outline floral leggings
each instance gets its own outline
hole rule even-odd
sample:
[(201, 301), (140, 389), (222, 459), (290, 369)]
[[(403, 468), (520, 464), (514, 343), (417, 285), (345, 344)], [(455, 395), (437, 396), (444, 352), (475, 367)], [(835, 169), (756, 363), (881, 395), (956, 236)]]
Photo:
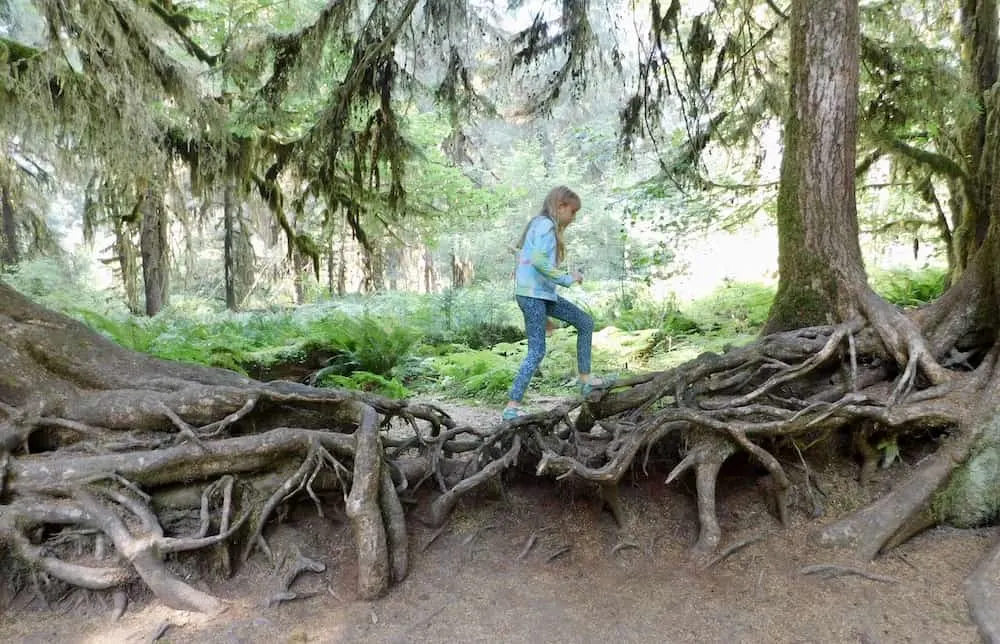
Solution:
[(589, 373), (591, 365), (591, 347), (594, 325), (591, 316), (569, 301), (557, 296), (556, 301), (516, 295), (516, 300), (523, 313), (528, 344), (528, 353), (523, 361), (515, 378), (510, 393), (510, 399), (517, 402), (521, 401), (535, 372), (545, 356), (546, 344), (545, 326), (547, 317), (551, 317), (566, 322), (577, 329), (577, 360), (579, 373)]

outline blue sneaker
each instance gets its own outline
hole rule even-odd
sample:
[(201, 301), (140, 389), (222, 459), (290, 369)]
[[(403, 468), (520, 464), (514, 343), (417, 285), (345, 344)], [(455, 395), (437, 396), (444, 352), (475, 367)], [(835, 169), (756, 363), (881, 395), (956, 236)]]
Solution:
[(579, 383), (579, 390), (582, 397), (586, 399), (595, 390), (603, 390), (613, 387), (617, 379), (615, 376), (607, 375), (603, 376), (592, 376), (588, 381)]
[(509, 421), (528, 415), (528, 412), (521, 407), (506, 407), (502, 413), (502, 421)]

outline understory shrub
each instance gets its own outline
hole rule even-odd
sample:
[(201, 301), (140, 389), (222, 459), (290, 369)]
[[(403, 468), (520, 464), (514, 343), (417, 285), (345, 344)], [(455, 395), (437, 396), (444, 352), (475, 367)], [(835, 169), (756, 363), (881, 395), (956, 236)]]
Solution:
[(506, 355), (498, 351), (481, 349), (464, 351), (431, 358), (431, 368), (439, 376), (438, 387), (450, 395), (496, 402), (505, 399), (515, 375), (521, 356)]
[(367, 313), (355, 319), (337, 311), (311, 322), (307, 327), (309, 343), (321, 345), (333, 349), (336, 353), (327, 366), (332, 368), (330, 372), (340, 375), (349, 375), (356, 372), (366, 372), (385, 377), (392, 377), (393, 370), (410, 356), (412, 350), (418, 339), (418, 331), (392, 320), (380, 320)]
[(877, 271), (870, 276), (870, 282), (873, 289), (886, 300), (901, 307), (912, 307), (927, 303), (936, 299), (943, 293), (947, 280), (947, 270), (942, 267), (928, 267), (918, 270), (905, 268)]
[(743, 334), (759, 330), (766, 321), (775, 295), (775, 288), (769, 285), (751, 282), (727, 281), (706, 296), (692, 302), (683, 308), (686, 320), (694, 323), (702, 333), (726, 334), (726, 333)]

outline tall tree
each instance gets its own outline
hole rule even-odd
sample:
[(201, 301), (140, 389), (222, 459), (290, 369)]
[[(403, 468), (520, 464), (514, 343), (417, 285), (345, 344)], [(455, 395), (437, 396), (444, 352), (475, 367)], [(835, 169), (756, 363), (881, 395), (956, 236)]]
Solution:
[(777, 208), (779, 235), (779, 281), (777, 293), (764, 333), (768, 333), (846, 319), (857, 313), (856, 289), (866, 281), (858, 235), (854, 170), (856, 153), (859, 40), (858, 0), (836, 0), (829, 2), (793, 2), (790, 23), (790, 101), (784, 129), (784, 148)]
[(168, 236), (168, 220), (163, 198), (159, 188), (154, 182), (150, 182), (141, 196), (138, 209), (141, 214), (140, 233), (140, 247), (145, 298), (145, 311), (148, 316), (156, 316), (169, 302), (169, 285), (170, 263)]
[[(968, 202), (982, 206), (965, 220), (974, 241), (968, 248), (969, 264), (960, 281), (939, 301), (910, 317), (893, 310), (868, 288), (858, 246), (854, 186), (855, 108), (857, 95), (858, 29), (857, 0), (826, 2), (794, 0), (791, 13), (790, 102), (778, 206), (780, 283), (765, 333), (787, 330), (806, 320), (815, 325), (832, 322), (850, 325), (853, 319), (866, 319), (893, 361), (887, 373), (896, 381), (886, 400), (896, 410), (930, 407), (953, 433), (943, 449), (920, 465), (907, 482), (866, 510), (825, 528), (822, 538), (828, 542), (857, 547), (864, 556), (874, 556), (891, 538), (909, 534), (936, 518), (927, 510), (934, 495), (954, 476), (953, 488), (962, 486), (962, 471), (957, 468), (976, 450), (995, 453), (996, 408), (990, 401), (1000, 389), (996, 312), (1000, 309), (998, 249), (1000, 229), (981, 198), (983, 185), (972, 181), (965, 196)], [(970, 374), (947, 370), (938, 363), (969, 335), (980, 336)], [(993, 61), (978, 73), (977, 89), (982, 96), (983, 83), (995, 88), (995, 36), (977, 40), (979, 53), (992, 41)], [(997, 133), (974, 125), (974, 149), (991, 150)], [(973, 610), (985, 633), (997, 633), (997, 620), (977, 608)], [(980, 606), (996, 593), (987, 584), (978, 586), (972, 604)], [(850, 390), (872, 393), (852, 370)], [(976, 153), (969, 165), (992, 164), (992, 156)], [(950, 511), (953, 495), (938, 508), (937, 520)], [(988, 6), (996, 23), (995, 3), (985, 2), (978, 9)], [(986, 123), (993, 122), (987, 107)]]
[(223, 259), (225, 302), (228, 310), (233, 311), (237, 310), (236, 275), (236, 237), (239, 233), (236, 228), (237, 213), (238, 205), (232, 179), (226, 181), (223, 190), (223, 219), (224, 240)]
[(985, 242), (991, 222), (1000, 218), (1000, 191), (997, 187), (996, 177), (1000, 171), (1000, 125), (1000, 99), (997, 88), (1000, 47), (998, 43), (999, 18), (997, 0), (961, 0), (960, 29), (963, 66), (970, 95), (976, 103), (975, 117), (966, 124), (960, 138), (967, 179), (958, 195), (961, 206), (961, 222), (955, 232), (957, 271), (962, 271)]
[(14, 266), (19, 262), (20, 254), (18, 247), (17, 224), (15, 217), (14, 207), (9, 187), (4, 177), (0, 176), (0, 266)]

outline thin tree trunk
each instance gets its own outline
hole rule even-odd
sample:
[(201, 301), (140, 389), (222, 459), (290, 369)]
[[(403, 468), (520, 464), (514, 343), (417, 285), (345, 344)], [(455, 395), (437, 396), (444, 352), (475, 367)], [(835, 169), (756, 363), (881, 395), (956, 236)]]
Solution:
[(292, 257), (294, 277), (293, 282), (296, 301), (296, 305), (303, 305), (306, 301), (305, 283), (306, 273), (309, 269), (309, 262), (308, 258), (304, 257), (301, 252), (296, 249)]
[(224, 276), (226, 308), (231, 311), (237, 311), (237, 300), (235, 282), (236, 261), (235, 252), (234, 210), (235, 206), (234, 188), (232, 180), (228, 178), (224, 190)]
[(337, 257), (338, 257), (337, 277), (336, 286), (336, 294), (343, 297), (346, 294), (347, 284), (346, 240), (348, 228), (346, 218), (342, 218)]
[(9, 190), (6, 184), (0, 187), (0, 209), (2, 209), (2, 228), (0, 228), (0, 260), (0, 266), (9, 266), (16, 265), (20, 259), (17, 240), (17, 229), (14, 210)]
[(162, 200), (155, 187), (150, 186), (147, 190), (142, 203), (142, 223), (140, 233), (140, 243), (146, 303), (146, 314), (151, 317), (159, 313), (168, 302), (169, 265), (168, 260), (167, 223)]
[(424, 247), (424, 293), (431, 293), (436, 290), (436, 286), (434, 278), (434, 273), (433, 256), (428, 247)]
[(858, 0), (830, 0), (826, 2), (792, 2), (790, 99), (777, 210), (779, 233), (779, 285), (764, 334), (828, 322), (831, 314), (847, 319), (855, 309), (856, 289), (842, 287), (846, 284), (863, 285), (866, 280), (858, 238), (854, 168), (856, 156), (859, 42)]
[(369, 248), (363, 248), (363, 259), (365, 266), (365, 281), (364, 292), (369, 293), (376, 293), (384, 290), (385, 284), (385, 266), (384, 255), (381, 249)]
[(327, 245), (327, 255), (326, 259), (327, 277), (327, 289), (328, 295), (332, 297), (336, 294), (336, 249), (332, 235), (331, 235)]
[(139, 269), (130, 224), (121, 216), (114, 217), (115, 253), (118, 259), (126, 304), (132, 313), (138, 315), (142, 312), (139, 293)]

